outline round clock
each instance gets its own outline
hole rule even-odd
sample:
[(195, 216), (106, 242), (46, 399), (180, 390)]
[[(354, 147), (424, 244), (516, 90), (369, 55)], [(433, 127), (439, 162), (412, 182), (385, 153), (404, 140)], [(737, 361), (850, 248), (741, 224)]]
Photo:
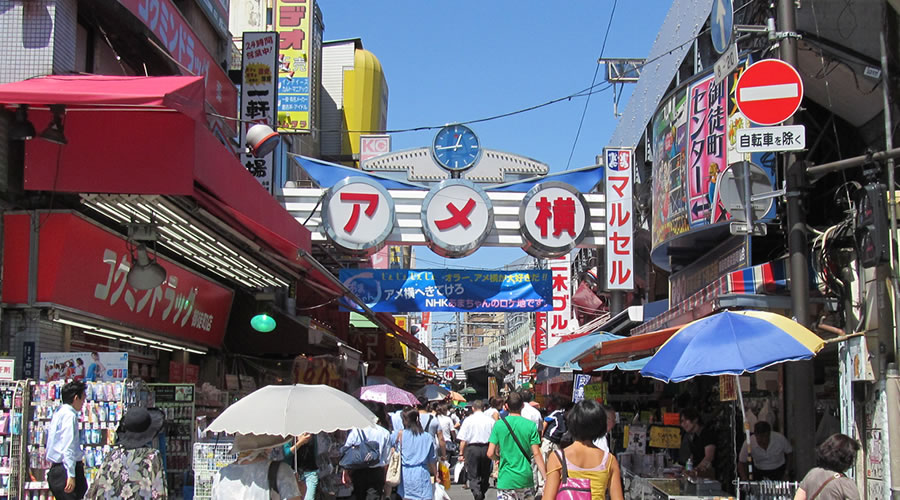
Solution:
[(457, 171), (466, 169), (472, 166), (478, 161), (481, 151), (479, 139), (471, 129), (465, 125), (447, 125), (439, 130), (434, 139), (432, 149), (435, 160), (446, 169)]

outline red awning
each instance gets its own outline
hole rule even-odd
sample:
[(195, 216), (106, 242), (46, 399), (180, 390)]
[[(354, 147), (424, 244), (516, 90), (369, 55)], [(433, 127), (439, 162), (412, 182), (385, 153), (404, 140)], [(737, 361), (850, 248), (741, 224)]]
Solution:
[[(41, 140), (27, 141), (25, 163), (25, 189), (80, 193), (149, 194), (192, 197), (202, 208), (230, 222), (235, 229), (292, 262), (303, 265), (299, 250), (310, 251), (311, 245), (310, 232), (292, 217), (276, 199), (270, 195), (227, 148), (207, 129), (202, 113), (204, 89), (202, 77), (114, 77), (88, 75), (43, 77), (0, 86), (0, 103), (33, 105), (62, 104), (67, 106), (64, 131), (70, 143), (63, 147)], [(49, 110), (38, 108), (29, 110), (28, 117), (39, 131), (51, 118)]]
[(203, 114), (204, 90), (203, 76), (175, 76), (141, 77), (90, 75), (52, 75), (0, 85), (0, 102), (11, 105), (26, 104), (33, 106), (58, 104), (89, 108), (113, 107), (153, 109), (167, 109), (180, 112), (195, 119), (201, 118)]
[(374, 314), (378, 320), (385, 325), (389, 326), (393, 329), (399, 340), (405, 344), (410, 348), (420, 353), (433, 363), (437, 365), (439, 362), (437, 358), (429, 348), (420, 342), (418, 338), (408, 332), (397, 324), (394, 318), (390, 313), (381, 312)]
[(584, 371), (590, 371), (611, 363), (622, 362), (645, 357), (652, 355), (658, 347), (664, 343), (684, 325), (668, 328), (645, 334), (605, 342), (596, 350), (590, 352), (579, 358), (575, 359)]

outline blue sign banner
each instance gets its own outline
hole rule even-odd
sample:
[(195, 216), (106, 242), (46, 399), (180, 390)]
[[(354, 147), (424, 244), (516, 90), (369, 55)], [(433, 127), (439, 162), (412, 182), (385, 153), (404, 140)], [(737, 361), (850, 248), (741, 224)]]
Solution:
[(590, 382), (591, 376), (587, 374), (576, 374), (574, 378), (573, 390), (573, 394), (572, 401), (576, 403), (581, 402), (584, 398), (584, 389), (586, 385)]
[[(446, 312), (528, 312), (553, 310), (551, 270), (504, 271), (439, 269), (435, 270), (370, 269), (341, 269), (339, 279), (374, 311), (392, 313), (425, 311)], [(341, 304), (348, 310), (357, 311), (356, 305), (344, 299)]]

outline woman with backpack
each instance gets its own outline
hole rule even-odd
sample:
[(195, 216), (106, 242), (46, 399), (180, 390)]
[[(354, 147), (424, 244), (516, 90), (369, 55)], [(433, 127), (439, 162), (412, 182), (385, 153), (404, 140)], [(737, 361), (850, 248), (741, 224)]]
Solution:
[(564, 495), (567, 499), (582, 500), (605, 500), (608, 490), (610, 500), (624, 500), (619, 464), (612, 454), (599, 448), (594, 444), (594, 440), (601, 438), (607, 433), (607, 416), (601, 405), (596, 400), (582, 400), (566, 413), (566, 430), (573, 440), (572, 444), (560, 450), (552, 452), (547, 461), (547, 475), (544, 488), (543, 499), (552, 500)]

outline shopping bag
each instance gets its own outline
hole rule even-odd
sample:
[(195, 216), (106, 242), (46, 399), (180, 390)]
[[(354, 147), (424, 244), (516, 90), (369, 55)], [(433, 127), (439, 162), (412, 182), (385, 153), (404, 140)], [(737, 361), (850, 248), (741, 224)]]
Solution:
[(433, 500), (451, 500), (445, 489), (442, 485), (438, 483), (434, 483), (434, 489)]
[(401, 475), (402, 463), (401, 459), (402, 451), (402, 436), (403, 432), (401, 429), (398, 439), (398, 446), (390, 450), (385, 480), (385, 484), (392, 487), (398, 485), (401, 480)]
[(439, 471), (440, 482), (444, 489), (449, 489), (451, 485), (451, 481), (449, 469), (449, 463), (442, 461), (439, 464)]
[(377, 465), (380, 461), (379, 446), (377, 442), (371, 441), (366, 441), (366, 437), (361, 431), (357, 429), (359, 437), (359, 443), (342, 447), (341, 450), (342, 455), (339, 464), (342, 467), (346, 469), (359, 469), (372, 467)]
[(461, 476), (465, 466), (463, 462), (457, 462), (454, 467), (453, 474), (453, 482), (458, 483), (465, 482), (465, 478)]

